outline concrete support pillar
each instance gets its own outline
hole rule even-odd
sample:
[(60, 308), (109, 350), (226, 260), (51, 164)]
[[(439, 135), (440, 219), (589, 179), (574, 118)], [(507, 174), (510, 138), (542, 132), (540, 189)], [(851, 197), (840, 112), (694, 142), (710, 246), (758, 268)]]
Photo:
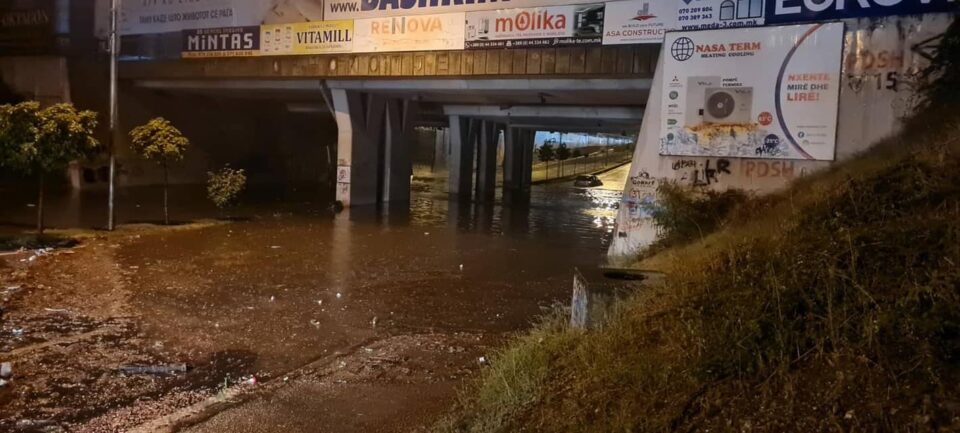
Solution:
[(534, 131), (508, 128), (505, 133), (504, 178), (503, 186), (505, 191), (528, 191), (531, 184), (533, 157)]
[(497, 124), (487, 121), (481, 121), (480, 126), (478, 149), (476, 198), (481, 201), (493, 201), (495, 196), (496, 178), (496, 162), (499, 131)]
[(331, 89), (338, 131), (338, 147), (336, 199), (346, 206), (373, 204), (377, 202), (380, 183), (380, 141), (383, 134), (385, 102), (382, 98), (342, 89)]
[(450, 149), (450, 127), (445, 127), (437, 130), (435, 138), (434, 155), (432, 169), (433, 172), (442, 172), (447, 170), (448, 153)]
[(532, 130), (525, 130), (521, 132), (521, 139), (518, 143), (520, 148), (519, 153), (520, 157), (519, 164), (519, 189), (525, 191), (529, 191), (532, 180), (532, 167), (534, 159), (534, 148), (536, 131)]
[(448, 168), (448, 190), (450, 194), (458, 195), (462, 200), (470, 200), (472, 191), (472, 179), (474, 164), (476, 138), (478, 134), (477, 121), (459, 116), (450, 116), (449, 120), (450, 134), (450, 154), (447, 162)]
[(404, 100), (391, 100), (386, 103), (386, 121), (383, 147), (384, 151), (382, 202), (408, 202), (410, 198), (410, 180), (412, 173), (412, 162), (410, 156), (410, 151), (415, 119), (418, 113), (418, 106), (415, 102)]

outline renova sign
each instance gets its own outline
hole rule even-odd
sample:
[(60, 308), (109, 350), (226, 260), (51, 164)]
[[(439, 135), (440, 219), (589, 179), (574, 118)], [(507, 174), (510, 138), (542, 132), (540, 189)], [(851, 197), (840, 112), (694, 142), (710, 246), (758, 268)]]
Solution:
[(767, 7), (766, 20), (767, 24), (792, 22), (813, 21), (874, 16), (903, 15), (956, 11), (960, 6), (960, 1), (956, 0), (767, 0)]
[(391, 17), (354, 20), (354, 35), (353, 52), (389, 52), (431, 50), (462, 50), (464, 46), (464, 23), (465, 17), (463, 13), (451, 13), (453, 14), (422, 15), (403, 17)]

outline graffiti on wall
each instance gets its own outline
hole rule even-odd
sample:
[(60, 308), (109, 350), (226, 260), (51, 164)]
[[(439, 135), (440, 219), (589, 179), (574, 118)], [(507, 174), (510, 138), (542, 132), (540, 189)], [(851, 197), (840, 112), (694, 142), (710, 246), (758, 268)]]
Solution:
[(657, 180), (644, 170), (640, 169), (635, 175), (630, 177), (628, 181), (629, 185), (628, 193), (623, 199), (623, 206), (626, 206), (626, 220), (625, 229), (635, 229), (641, 227), (645, 222), (650, 220), (656, 201)]
[(708, 159), (700, 161), (689, 159), (683, 159), (674, 161), (671, 165), (671, 169), (676, 173), (675, 178), (684, 184), (688, 184), (695, 187), (704, 187), (720, 182), (722, 174), (731, 174), (731, 160), (722, 158), (720, 159)]
[(792, 179), (796, 176), (795, 161), (746, 160), (741, 162), (741, 173), (744, 177), (752, 179), (757, 178), (779, 178)]

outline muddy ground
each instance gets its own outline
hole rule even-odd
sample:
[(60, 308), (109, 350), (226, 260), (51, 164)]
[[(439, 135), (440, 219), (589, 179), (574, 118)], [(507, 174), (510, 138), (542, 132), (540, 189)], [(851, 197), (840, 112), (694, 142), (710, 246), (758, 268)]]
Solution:
[[(484, 358), (514, 332), (525, 329), (544, 308), (569, 299), (573, 267), (594, 268), (601, 259), (621, 184), (616, 178), (610, 190), (537, 189), (528, 208), (466, 206), (418, 195), (408, 211), (386, 215), (260, 212), (245, 221), (172, 227), (134, 226), (109, 235), (99, 231), (74, 247), (39, 254), (34, 251), (0, 255), (0, 360), (13, 362), (14, 378), (0, 389), (0, 432), (179, 432), (399, 432), (423, 429), (450, 407), (460, 386), (482, 368)], [(125, 365), (168, 366), (189, 365), (189, 370), (168, 375), (123, 373)]]

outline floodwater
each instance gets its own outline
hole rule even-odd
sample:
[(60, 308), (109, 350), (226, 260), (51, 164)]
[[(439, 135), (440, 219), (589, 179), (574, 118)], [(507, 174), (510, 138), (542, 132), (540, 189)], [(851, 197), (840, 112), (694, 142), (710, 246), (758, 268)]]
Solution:
[[(51, 320), (47, 307), (93, 317), (96, 323), (133, 319), (129, 333), (138, 336), (102, 349), (73, 343), (70, 349), (102, 356), (88, 365), (72, 365), (69, 357), (56, 357), (59, 371), (68, 372), (89, 387), (85, 399), (94, 405), (102, 387), (105, 395), (132, 387), (109, 372), (118, 364), (138, 357), (198, 365), (228, 362), (228, 367), (214, 371), (235, 375), (254, 374), (268, 381), (335, 354), (349, 353), (362, 346), (372, 353), (404, 353), (399, 359), (422, 359), (421, 367), (401, 381), (387, 380), (340, 387), (333, 398), (349, 409), (382, 414), (378, 422), (330, 431), (369, 431), (371, 425), (394, 425), (397, 414), (436, 412), (450, 403), (458, 380), (437, 384), (436, 377), (454, 377), (510, 332), (526, 328), (543, 309), (557, 302), (569, 302), (573, 268), (590, 269), (601, 263), (612, 232), (617, 203), (630, 168), (628, 164), (601, 175), (604, 187), (576, 188), (569, 182), (533, 185), (528, 204), (510, 204), (499, 198), (494, 204), (460, 203), (448, 200), (441, 180), (415, 180), (409, 209), (352, 209), (336, 214), (328, 210), (328, 201), (282, 199), (230, 211), (242, 220), (198, 229), (162, 231), (94, 244), (78, 253), (35, 264), (36, 288), (24, 288), (37, 299), (21, 302), (25, 311), (11, 310), (12, 321)], [(96, 226), (104, 211), (98, 195), (65, 197), (52, 194), (50, 214), (53, 225), (83, 222)], [(261, 409), (238, 409), (210, 420), (209, 431), (224, 431), (217, 422), (230, 423), (232, 431), (275, 431), (261, 427), (283, 421), (271, 405)], [(155, 219), (159, 211), (151, 199), (157, 189), (121, 193), (121, 222)], [(202, 200), (202, 190), (173, 189), (171, 218), (181, 220), (215, 215), (213, 209), (181, 205)], [(0, 213), (0, 221), (28, 224), (33, 210), (30, 194), (12, 194)], [(117, 296), (102, 293), (108, 285), (124, 293), (117, 311), (94, 312)], [(293, 431), (315, 431), (318, 424), (341, 422), (331, 418), (304, 418)], [(365, 406), (371, 392), (393, 394), (393, 404), (371, 401)], [(15, 360), (29, 373), (38, 353)], [(296, 393), (289, 405), (310, 407), (304, 393)], [(71, 406), (70, 422), (87, 422), (79, 409)], [(289, 389), (315, 389), (318, 382), (300, 381)], [(57, 413), (57, 400), (47, 400), (43, 413)], [(110, 400), (119, 408), (142, 399)], [(74, 209), (58, 222), (56, 209)], [(18, 386), (30, 388), (30, 377), (21, 379)], [(410, 383), (418, 373), (425, 379)], [(38, 361), (37, 374), (46, 371)], [(122, 348), (122, 358), (111, 355)]]
[(258, 367), (275, 371), (291, 368), (334, 350), (376, 335), (377, 330), (428, 331), (432, 329), (499, 332), (522, 329), (545, 307), (570, 295), (573, 267), (593, 268), (602, 262), (627, 169), (623, 167), (605, 175), (605, 188), (576, 189), (568, 182), (533, 187), (529, 205), (465, 204), (449, 201), (433, 182), (417, 182), (409, 210), (360, 211), (348, 210), (336, 215), (322, 211), (310, 215), (292, 212), (262, 215), (250, 220), (200, 230), (169, 233), (126, 245), (118, 252), (122, 266), (137, 268), (133, 283), (141, 293), (135, 301), (156, 331), (190, 346), (209, 350), (240, 349), (258, 353)]

